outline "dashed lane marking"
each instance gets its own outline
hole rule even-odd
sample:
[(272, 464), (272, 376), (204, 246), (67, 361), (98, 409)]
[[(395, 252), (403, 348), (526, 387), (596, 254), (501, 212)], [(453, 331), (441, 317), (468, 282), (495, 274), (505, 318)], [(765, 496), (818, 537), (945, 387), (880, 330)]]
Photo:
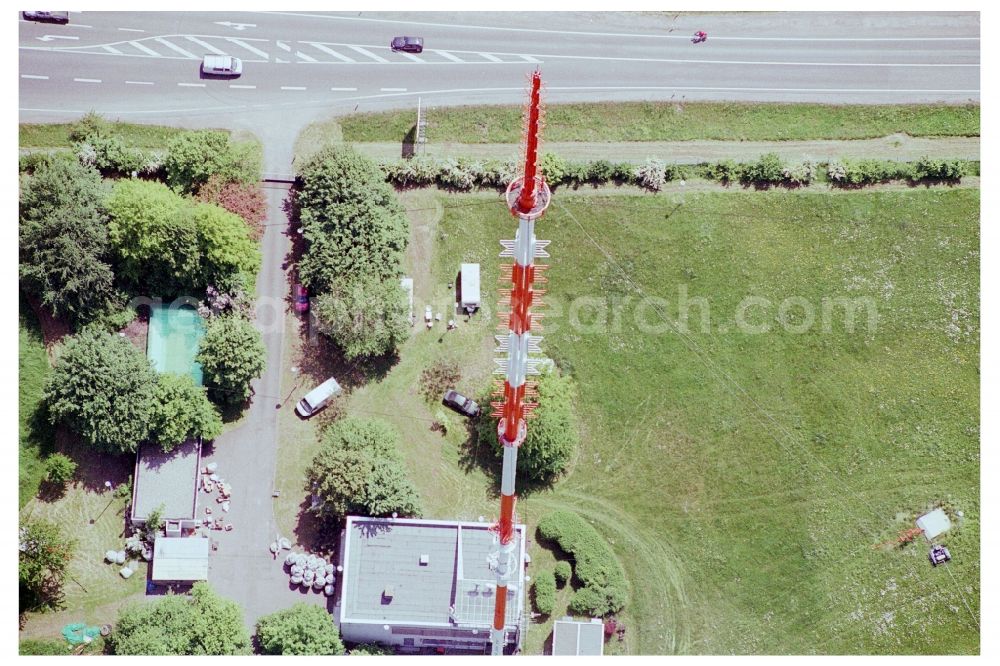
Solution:
[(190, 41), (210, 51), (215, 54), (220, 55), (226, 55), (225, 51), (222, 50), (208, 43), (193, 36), (186, 36), (185, 38)]
[(48, 80), (50, 76), (42, 75), (35, 75), (23, 74), (19, 77), (26, 79)]
[(230, 84), (229, 88), (234, 89), (256, 89), (256, 85), (231, 84)]
[(380, 88), (380, 91), (385, 92), (406, 92), (407, 88), (390, 87), (386, 87), (384, 88)]
[(153, 39), (174, 51), (188, 58), (193, 59), (197, 59), (199, 57), (187, 51), (160, 37), (157, 37)]
[(280, 89), (282, 90), (303, 91), (307, 89), (305, 86), (281, 86)]
[(102, 79), (79, 78), (72, 79), (76, 82), (91, 83), (102, 83)]
[(362, 47), (358, 46), (351, 45), (347, 45), (347, 47), (353, 50), (362, 55), (372, 59), (380, 63), (389, 63), (390, 61), (375, 54)]
[(206, 87), (206, 83), (191, 83), (181, 82), (177, 84), (177, 85), (181, 87)]
[(126, 79), (125, 84), (132, 85), (154, 85), (154, 83), (153, 82), (145, 81), (133, 81), (127, 80)]
[(332, 91), (357, 91), (357, 87), (333, 87), (329, 89)]
[(329, 48), (321, 43), (309, 42), (303, 42), (310, 45), (317, 49), (342, 61), (348, 63), (355, 63), (355, 60)]
[(266, 60), (269, 60), (269, 54), (251, 45), (244, 41), (237, 38), (227, 38), (228, 41), (249, 51)]
[(117, 29), (120, 31), (133, 32), (137, 32), (142, 33), (146, 31), (142, 29), (126, 28), (121, 28), (121, 27)]

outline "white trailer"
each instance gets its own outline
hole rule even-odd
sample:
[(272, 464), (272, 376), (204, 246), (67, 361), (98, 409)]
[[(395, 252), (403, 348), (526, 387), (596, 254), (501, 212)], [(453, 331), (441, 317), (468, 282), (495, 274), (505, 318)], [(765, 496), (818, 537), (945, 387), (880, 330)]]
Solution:
[(460, 299), (459, 306), (468, 313), (471, 314), (481, 306), (480, 283), (480, 265), (477, 263), (462, 263), (460, 269)]

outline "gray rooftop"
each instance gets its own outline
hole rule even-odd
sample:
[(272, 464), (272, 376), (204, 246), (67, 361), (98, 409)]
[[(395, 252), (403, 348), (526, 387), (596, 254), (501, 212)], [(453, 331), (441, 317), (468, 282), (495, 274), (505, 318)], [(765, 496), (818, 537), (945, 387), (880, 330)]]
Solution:
[(564, 619), (555, 621), (553, 628), (552, 654), (557, 656), (576, 655), (603, 655), (604, 633), (603, 622), (579, 621)]
[(165, 453), (155, 445), (143, 444), (138, 451), (134, 482), (132, 519), (141, 521), (146, 519), (152, 511), (163, 505), (162, 519), (195, 519), (198, 476), (200, 460), (200, 443), (196, 440), (190, 440)]
[[(488, 524), (412, 519), (379, 519), (352, 517), (348, 520), (345, 546), (342, 609), (342, 621), (377, 621), (392, 624), (429, 624), (447, 626), (489, 627), (492, 622), (495, 594), (495, 575), (486, 560), (492, 548), (493, 536)], [(523, 606), (523, 566), (517, 566), (517, 575), (508, 589), (507, 621), (509, 626), (519, 623)], [(515, 565), (522, 559), (524, 525), (518, 525), (515, 538)], [(421, 555), (427, 555), (427, 564), (420, 564)], [(390, 587), (391, 599), (385, 595)]]
[(183, 581), (207, 580), (208, 576), (209, 546), (209, 539), (201, 537), (165, 537), (161, 536), (155, 540), (151, 580)]

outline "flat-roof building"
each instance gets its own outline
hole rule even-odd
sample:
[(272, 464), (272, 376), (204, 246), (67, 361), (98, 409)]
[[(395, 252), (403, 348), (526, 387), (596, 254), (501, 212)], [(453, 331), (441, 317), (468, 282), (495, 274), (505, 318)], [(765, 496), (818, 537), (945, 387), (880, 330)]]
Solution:
[[(192, 530), (197, 526), (196, 517), (198, 493), (198, 482), (201, 446), (199, 440), (190, 440), (165, 453), (158, 446), (148, 443), (142, 444), (138, 451), (134, 475), (132, 505), (130, 518), (133, 525), (143, 525), (151, 513), (161, 507), (161, 518), (174, 524), (180, 530)], [(168, 535), (175, 531), (168, 524)]]
[(603, 656), (604, 634), (604, 624), (600, 618), (595, 618), (585, 621), (579, 621), (567, 616), (553, 623), (552, 656), (576, 656), (580, 655)]
[[(335, 616), (344, 640), (357, 643), (375, 642), (396, 646), (402, 651), (416, 652), (429, 648), (483, 652), (489, 644), (495, 602), (496, 576), (490, 565), (494, 534), (485, 523), (412, 519), (393, 519), (348, 517), (341, 544), (343, 573)], [(517, 571), (508, 589), (507, 618), (508, 651), (519, 649), (524, 620), (525, 591), (524, 584), (525, 527), (519, 524), (515, 530)]]
[(155, 540), (151, 580), (158, 583), (179, 582), (190, 582), (208, 579), (208, 570), (210, 539), (203, 537), (169, 537), (161, 536)]

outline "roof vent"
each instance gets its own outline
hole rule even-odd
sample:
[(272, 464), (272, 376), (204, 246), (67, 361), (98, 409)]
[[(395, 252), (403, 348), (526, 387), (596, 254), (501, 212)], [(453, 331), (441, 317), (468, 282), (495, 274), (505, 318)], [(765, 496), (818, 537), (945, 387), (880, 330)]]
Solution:
[(427, 566), (429, 563), (429, 555), (427, 554), (421, 554), (419, 558), (419, 564), (422, 566)]
[(383, 591), (382, 596), (385, 601), (391, 601), (394, 596), (394, 587), (391, 585), (387, 585)]

